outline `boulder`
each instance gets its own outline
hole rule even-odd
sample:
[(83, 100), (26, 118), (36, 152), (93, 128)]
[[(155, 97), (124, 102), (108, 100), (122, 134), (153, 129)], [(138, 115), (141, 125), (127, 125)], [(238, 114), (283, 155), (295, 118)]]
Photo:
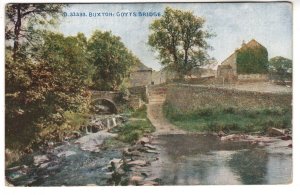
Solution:
[(156, 186), (159, 184), (157, 182), (151, 181), (144, 181), (143, 184), (143, 186)]
[(276, 128), (272, 127), (274, 128), (270, 128), (267, 130), (267, 134), (270, 136), (283, 136), (285, 134), (285, 130)]
[(120, 168), (122, 164), (122, 159), (113, 159), (109, 162), (112, 168), (112, 170), (116, 170)]
[(145, 150), (145, 152), (150, 153), (158, 154), (160, 153), (154, 150)]
[(126, 148), (123, 150), (123, 154), (126, 156), (131, 156), (129, 157), (136, 156), (141, 156), (141, 153), (137, 151), (130, 151), (130, 149)]
[(216, 134), (220, 137), (222, 137), (226, 135), (223, 131), (220, 131)]
[(8, 171), (12, 171), (23, 170), (27, 170), (28, 168), (28, 166), (26, 165), (20, 165), (22, 166), (18, 166), (7, 168), (5, 169)]
[(148, 144), (144, 144), (144, 147), (146, 147), (152, 150), (156, 150), (156, 147), (152, 145)]
[(63, 151), (59, 153), (58, 152), (57, 157), (67, 157), (73, 155), (75, 155), (77, 153), (73, 151)]
[(46, 162), (49, 161), (49, 157), (48, 159), (47, 155), (38, 155), (33, 157), (34, 165), (37, 166)]
[(150, 142), (150, 139), (147, 137), (143, 137), (137, 142), (140, 143), (143, 145), (146, 144)]
[(47, 167), (50, 163), (51, 162), (45, 162), (47, 163), (43, 163), (39, 165), (39, 168), (43, 168), (42, 169)]
[(107, 138), (118, 136), (115, 134), (110, 133), (103, 131), (98, 131), (100, 132), (89, 134), (87, 135), (82, 137), (75, 141), (75, 143), (80, 144), (80, 148), (83, 150), (85, 150), (93, 152), (100, 152), (100, 150), (99, 145), (100, 147)]
[(133, 185), (140, 185), (142, 183), (143, 179), (143, 177), (139, 176), (132, 176), (130, 179), (130, 184)]

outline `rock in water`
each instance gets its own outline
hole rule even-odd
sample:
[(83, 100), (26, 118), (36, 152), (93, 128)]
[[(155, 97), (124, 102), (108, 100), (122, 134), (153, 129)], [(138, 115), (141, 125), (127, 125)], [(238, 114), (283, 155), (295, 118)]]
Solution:
[(281, 129), (275, 128), (270, 128), (267, 130), (267, 134), (270, 136), (283, 136), (285, 133), (285, 131)]
[(122, 159), (112, 159), (110, 162), (110, 164), (113, 170), (116, 170), (120, 168), (122, 164)]
[(152, 145), (148, 144), (144, 144), (144, 147), (146, 147), (152, 150), (156, 150), (156, 147)]
[(150, 142), (149, 138), (145, 137), (143, 137), (137, 142), (140, 143), (143, 145), (146, 144)]
[(48, 159), (47, 155), (38, 155), (33, 157), (34, 159), (33, 158), (34, 162), (34, 165), (37, 166), (45, 162), (49, 161), (49, 157)]
[(64, 151), (59, 153), (58, 152), (57, 157), (67, 157), (73, 155), (75, 155), (77, 153), (73, 151)]
[(39, 168), (43, 168), (42, 169), (47, 167), (50, 163), (51, 162), (45, 162), (47, 163), (40, 164)]
[(145, 152), (150, 153), (158, 154), (160, 153), (154, 150), (152, 150), (148, 149), (150, 150), (145, 150)]
[(130, 179), (130, 184), (133, 185), (140, 185), (142, 183), (143, 179), (143, 177), (139, 176), (132, 176)]
[(115, 134), (109, 133), (104, 131), (100, 131), (96, 133), (89, 134), (78, 139), (75, 143), (80, 144), (80, 148), (83, 150), (85, 150), (93, 152), (100, 152), (100, 150), (99, 146), (100, 146), (103, 144), (104, 140), (108, 138), (118, 136)]
[(134, 166), (136, 165), (139, 166), (145, 166), (147, 164), (146, 161), (142, 160), (134, 160), (136, 161), (131, 161), (126, 164)]

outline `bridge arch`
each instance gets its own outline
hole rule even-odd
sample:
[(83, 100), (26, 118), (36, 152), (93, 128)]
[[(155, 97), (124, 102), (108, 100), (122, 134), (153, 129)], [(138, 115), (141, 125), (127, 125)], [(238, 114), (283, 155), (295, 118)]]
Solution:
[(105, 98), (97, 98), (93, 100), (92, 100), (91, 104), (92, 108), (92, 111), (98, 114), (114, 114), (118, 113), (118, 110), (116, 105), (112, 100)]

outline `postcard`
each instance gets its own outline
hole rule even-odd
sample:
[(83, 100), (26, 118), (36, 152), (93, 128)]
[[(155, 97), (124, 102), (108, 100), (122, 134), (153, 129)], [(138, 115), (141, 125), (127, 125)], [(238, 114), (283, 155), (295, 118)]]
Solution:
[(129, 186), (246, 185), (292, 184), (293, 180), (293, 130), (292, 126), (293, 70), (293, 4), (289, 2), (177, 2), (47, 3), (9, 3), (5, 6), (5, 186)]

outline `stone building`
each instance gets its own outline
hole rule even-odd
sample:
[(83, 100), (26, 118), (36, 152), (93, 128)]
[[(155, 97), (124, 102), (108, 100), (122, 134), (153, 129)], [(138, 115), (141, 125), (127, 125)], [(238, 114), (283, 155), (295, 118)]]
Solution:
[(144, 67), (135, 71), (130, 74), (130, 83), (131, 87), (142, 86), (144, 86), (151, 85), (152, 79), (152, 70), (153, 69)]
[(257, 41), (253, 39), (247, 43), (242, 44), (241, 48), (237, 49), (227, 58), (218, 66), (217, 72), (217, 76), (219, 79), (223, 79), (223, 82), (232, 82), (240, 78), (245, 78), (238, 75), (248, 75), (247, 78), (252, 78), (251, 74), (254, 75), (253, 78), (266, 78), (263, 76), (256, 76), (259, 74), (264, 75), (267, 71), (268, 55), (267, 50), (264, 46), (257, 42)]

